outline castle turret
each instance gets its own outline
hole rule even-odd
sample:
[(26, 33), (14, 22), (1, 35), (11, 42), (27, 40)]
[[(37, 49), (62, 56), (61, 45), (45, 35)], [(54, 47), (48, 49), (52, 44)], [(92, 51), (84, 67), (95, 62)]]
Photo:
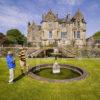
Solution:
[(83, 15), (79, 9), (78, 10), (72, 19), (73, 25), (73, 36), (75, 40), (76, 38), (76, 44), (79, 45), (84, 45), (85, 43), (85, 37), (86, 27), (86, 23)]
[(71, 15), (69, 14), (68, 13), (66, 17), (67, 21), (70, 21), (71, 19)]
[(49, 10), (47, 14), (44, 16), (43, 15), (43, 20), (47, 22), (50, 21), (57, 21), (57, 15), (56, 15), (51, 11), (53, 10)]
[(77, 20), (81, 20), (85, 18), (84, 17), (80, 10), (78, 8), (78, 10), (73, 18)]

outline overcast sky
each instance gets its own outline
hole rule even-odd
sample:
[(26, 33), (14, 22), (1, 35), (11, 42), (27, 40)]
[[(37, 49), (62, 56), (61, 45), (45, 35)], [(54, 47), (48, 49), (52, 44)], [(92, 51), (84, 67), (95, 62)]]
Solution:
[(83, 14), (85, 19), (87, 23), (87, 31), (86, 33), (87, 37), (92, 35), (94, 32), (99, 31), (100, 31), (100, 0), (0, 0), (0, 32), (6, 33), (7, 30), (13, 28), (18, 28), (23, 34), (27, 34), (27, 24), (30, 20), (30, 22), (34, 21), (35, 23), (40, 24), (42, 16), (42, 14), (47, 12), (50, 8), (54, 13), (58, 13), (60, 19), (61, 18), (65, 16), (69, 13), (70, 13), (73, 17), (78, 8), (79, 8)]

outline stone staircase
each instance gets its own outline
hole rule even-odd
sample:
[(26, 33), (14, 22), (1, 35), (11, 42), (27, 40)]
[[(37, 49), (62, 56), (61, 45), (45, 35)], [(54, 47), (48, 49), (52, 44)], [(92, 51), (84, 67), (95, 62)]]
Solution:
[(46, 50), (51, 48), (42, 48), (40, 49), (34, 49), (28, 50), (28, 54), (27, 52), (28, 57), (35, 58), (33, 57), (38, 57), (40, 53), (44, 52)]
[(27, 56), (28, 54), (28, 57), (34, 58), (32, 57), (36, 57), (44, 50), (39, 49), (41, 50), (37, 49), (39, 50), (33, 50), (32, 52), (28, 52)]
[(68, 46), (66, 47), (59, 47), (59, 51), (61, 52), (63, 56), (70, 58), (75, 58), (77, 55), (77, 48), (76, 47)]
[[(62, 55), (62, 57), (75, 58), (77, 55), (77, 48), (75, 47), (70, 46), (64, 47), (65, 46), (61, 47), (58, 47), (59, 51)], [(27, 54), (29, 55), (27, 56), (33, 58), (37, 57), (46, 50), (51, 49), (49, 48), (40, 48), (42, 49), (37, 49), (29, 50)], [(53, 49), (53, 48), (52, 47), (52, 49)]]

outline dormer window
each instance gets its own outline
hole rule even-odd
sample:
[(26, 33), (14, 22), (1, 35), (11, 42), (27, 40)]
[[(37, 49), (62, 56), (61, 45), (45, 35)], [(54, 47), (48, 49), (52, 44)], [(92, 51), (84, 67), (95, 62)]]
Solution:
[(80, 27), (80, 22), (78, 20), (78, 27)]

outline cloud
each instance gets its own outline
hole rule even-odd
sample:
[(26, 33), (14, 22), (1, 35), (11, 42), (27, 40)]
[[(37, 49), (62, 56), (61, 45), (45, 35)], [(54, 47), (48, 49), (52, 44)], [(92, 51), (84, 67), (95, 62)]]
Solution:
[(72, 5), (81, 4), (81, 1), (80, 3), (81, 0), (67, 0), (67, 4)]
[(39, 2), (37, 3), (44, 4), (45, 2), (45, 4), (49, 3), (47, 4), (52, 3), (53, 3), (54, 0), (36, 0)]
[(76, 5), (80, 5), (83, 1), (84, 0), (59, 0), (58, 3), (59, 4), (60, 4), (67, 5), (65, 4), (72, 6)]
[(94, 3), (88, 8), (93, 11), (98, 10), (99, 6), (99, 4), (98, 3)]
[(35, 21), (39, 21), (37, 20), (41, 18), (40, 17), (38, 14), (34, 14), (34, 15), (28, 12), (26, 12), (24, 11), (26, 10), (22, 11), (23, 10), (15, 6), (3, 5), (4, 4), (0, 5), (0, 30), (6, 28), (4, 29), (16, 28), (20, 28), (18, 29), (22, 28), (26, 28), (25, 31), (27, 28), (26, 29), (28, 21), (32, 21), (34, 18)]
[(19, 10), (21, 9), (19, 9), (13, 6), (6, 6), (2, 5), (4, 6), (0, 6), (0, 22), (5, 22), (1, 24), (8, 23), (10, 24), (8, 25), (17, 25), (22, 23), (23, 22), (28, 21), (28, 19), (31, 19), (31, 16), (27, 16), (29, 15), (23, 12)]
[[(96, 16), (96, 20), (99, 20), (100, 18), (100, 12), (99, 14), (100, 10), (100, 6), (98, 2), (92, 2), (88, 4), (89, 5), (85, 7), (87, 8), (85, 8), (88, 13), (86, 14), (89, 14), (89, 17), (90, 15), (93, 20)], [(94, 18), (93, 19), (93, 17), (94, 17)], [(90, 20), (91, 20), (91, 19), (90, 18)]]

